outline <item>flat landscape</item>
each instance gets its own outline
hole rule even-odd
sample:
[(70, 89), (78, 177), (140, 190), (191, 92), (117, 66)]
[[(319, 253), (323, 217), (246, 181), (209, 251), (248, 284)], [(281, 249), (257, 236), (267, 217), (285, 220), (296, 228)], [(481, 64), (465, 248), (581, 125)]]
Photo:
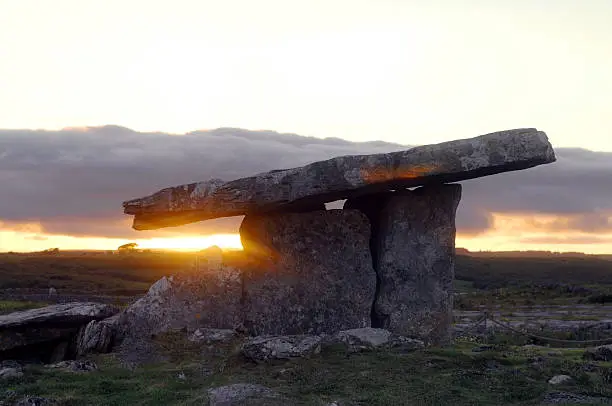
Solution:
[[(87, 356), (98, 366), (97, 371), (82, 373), (62, 372), (39, 365), (26, 365), (23, 378), (0, 380), (0, 400), (6, 405), (25, 396), (37, 396), (55, 400), (59, 405), (186, 405), (207, 404), (207, 389), (230, 383), (262, 384), (289, 399), (296, 405), (396, 405), (475, 405), (610, 404), (612, 400), (612, 361), (593, 360), (586, 354), (585, 340), (612, 340), (612, 262), (609, 257), (552, 255), (475, 254), (462, 252), (456, 257), (455, 344), (447, 348), (433, 348), (412, 352), (385, 350), (355, 354), (329, 348), (316, 357), (256, 364), (243, 358), (237, 341), (216, 347), (191, 342), (179, 331), (156, 337), (155, 342), (165, 361), (131, 370), (122, 366), (113, 353)], [(102, 252), (66, 252), (55, 255), (31, 254), (1, 254), (0, 259), (0, 313), (39, 307), (54, 302), (91, 300), (126, 305), (147, 291), (150, 285), (163, 276), (191, 271), (196, 254), (172, 252), (147, 252), (110, 255)], [(227, 252), (223, 262), (240, 264), (240, 252)], [(568, 375), (572, 380), (556, 385), (550, 384), (548, 380), (559, 375)], [(529, 334), (538, 336), (575, 342), (549, 342)], [(518, 329), (514, 332), (494, 324), (492, 320)], [(57, 289), (57, 296), (48, 297), (49, 286)], [(490, 319), (486, 324), (480, 322), (485, 311)], [(267, 400), (252, 404), (272, 404)]]

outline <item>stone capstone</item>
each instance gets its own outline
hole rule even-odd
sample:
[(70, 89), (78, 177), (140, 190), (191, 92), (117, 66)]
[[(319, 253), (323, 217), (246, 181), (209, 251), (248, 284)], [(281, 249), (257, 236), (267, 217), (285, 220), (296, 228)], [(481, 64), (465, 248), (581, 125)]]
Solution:
[(370, 155), (342, 156), (296, 168), (272, 171), (228, 182), (216, 179), (167, 188), (149, 196), (124, 202), (124, 213), (135, 215), (133, 227), (139, 231), (181, 225), (213, 218), (286, 211), (302, 211), (317, 210), (323, 203), (366, 195), (426, 185), (456, 182), (509, 171), (520, 170), (556, 161), (556, 157), (545, 133), (532, 128), (496, 132), (472, 138), (416, 147), (403, 151)]
[(366, 216), (355, 210), (331, 210), (305, 213), (284, 213), (262, 216), (246, 216), (240, 228), (241, 240), (246, 254), (257, 262), (243, 273), (243, 299), (244, 325), (250, 335), (291, 335), (333, 333), (345, 329), (369, 326), (371, 309), (375, 294), (376, 280), (369, 249), (370, 227)]
[(431, 344), (445, 344), (450, 342), (452, 331), (452, 285), (454, 277), (455, 251), (455, 215), (461, 196), (461, 186), (456, 184), (421, 187), (415, 190), (408, 190), (364, 197), (347, 201), (344, 207), (348, 209), (359, 209), (368, 216), (372, 225), (371, 251), (378, 280), (376, 299), (373, 310), (373, 326), (387, 329), (397, 334), (424, 340)]
[(195, 342), (201, 342), (209, 344), (220, 342), (228, 342), (234, 339), (237, 335), (236, 331), (228, 329), (221, 329), (201, 328), (195, 330), (189, 338), (190, 341)]

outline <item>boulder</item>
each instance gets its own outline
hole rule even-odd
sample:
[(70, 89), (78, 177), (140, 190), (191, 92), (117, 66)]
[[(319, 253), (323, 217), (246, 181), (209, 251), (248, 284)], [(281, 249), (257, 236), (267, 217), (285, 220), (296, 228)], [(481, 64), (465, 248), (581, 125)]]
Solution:
[(0, 317), (0, 357), (20, 358), (24, 357), (38, 359), (45, 361), (54, 360), (60, 360), (68, 356), (76, 350), (70, 345), (74, 342), (79, 330), (93, 320), (99, 320), (107, 318), (118, 312), (119, 308), (111, 305), (95, 303), (67, 303), (11, 313)]
[(425, 347), (423, 341), (418, 340), (396, 335), (389, 331), (384, 329), (372, 328), (360, 328), (341, 331), (331, 337), (325, 338), (324, 346), (337, 345), (342, 345), (347, 351), (351, 353), (381, 349), (396, 349), (404, 352), (417, 350)]
[(181, 225), (213, 218), (274, 212), (315, 210), (326, 202), (357, 197), (364, 195), (425, 185), (455, 182), (510, 171), (520, 170), (556, 161), (555, 154), (544, 132), (531, 128), (496, 132), (474, 138), (416, 147), (403, 151), (370, 155), (343, 156), (312, 163), (303, 167), (273, 171), (227, 182), (217, 179), (167, 188), (149, 196), (124, 202), (124, 213), (135, 215), (133, 227), (139, 231)]
[(549, 384), (554, 385), (558, 385), (567, 384), (571, 382), (573, 380), (571, 376), (565, 375), (556, 375), (551, 378), (548, 382)]
[(201, 342), (209, 344), (220, 342), (228, 342), (232, 340), (237, 336), (237, 332), (233, 330), (227, 329), (221, 329), (201, 328), (195, 330), (189, 338), (190, 341), (195, 342)]
[(248, 358), (255, 361), (266, 361), (272, 359), (286, 359), (304, 357), (319, 353), (321, 349), (321, 343), (322, 339), (320, 336), (298, 335), (293, 336), (265, 336), (252, 338), (242, 345), (242, 353)]
[(21, 369), (22, 368), (12, 368), (8, 367), (6, 368), (0, 368), (0, 380), (17, 379), (23, 377), (23, 373)]
[(244, 325), (251, 336), (269, 335), (290, 335), (334, 333), (340, 330), (369, 326), (371, 309), (375, 293), (376, 278), (369, 249), (370, 226), (366, 216), (355, 210), (331, 210), (305, 213), (284, 213), (262, 216), (246, 216), (240, 228), (241, 239), (246, 255), (255, 259), (255, 263), (244, 271), (243, 295)]
[(87, 361), (75, 360), (68, 361), (64, 361), (57, 363), (52, 364), (48, 366), (48, 368), (61, 370), (69, 372), (90, 372), (94, 371), (98, 369), (96, 364), (92, 361), (86, 360)]
[(99, 321), (93, 320), (80, 330), (77, 337), (77, 355), (80, 356), (93, 352), (100, 353), (108, 353), (111, 349), (115, 334), (115, 326), (119, 318), (118, 314), (112, 317)]
[(400, 335), (417, 338), (432, 344), (446, 344), (450, 342), (452, 331), (452, 285), (454, 277), (455, 249), (455, 216), (461, 195), (461, 186), (456, 184), (446, 185), (426, 186), (412, 191), (408, 190), (348, 200), (345, 204), (346, 209), (359, 209), (367, 215), (372, 225), (371, 247), (375, 270), (378, 278), (378, 290), (373, 312), (373, 327), (385, 328)]
[(119, 342), (128, 337), (139, 339), (149, 338), (153, 335), (173, 330), (182, 329), (193, 331), (199, 328), (208, 328), (231, 329), (240, 328), (242, 323), (240, 304), (242, 289), (241, 270), (232, 267), (222, 266), (214, 273), (201, 273), (187, 274), (170, 278), (164, 277), (151, 286), (148, 293), (131, 305), (120, 314), (116, 323), (117, 337)]
[(593, 348), (586, 349), (582, 357), (595, 361), (603, 361), (605, 362), (612, 361), (612, 344), (608, 345), (604, 345)]

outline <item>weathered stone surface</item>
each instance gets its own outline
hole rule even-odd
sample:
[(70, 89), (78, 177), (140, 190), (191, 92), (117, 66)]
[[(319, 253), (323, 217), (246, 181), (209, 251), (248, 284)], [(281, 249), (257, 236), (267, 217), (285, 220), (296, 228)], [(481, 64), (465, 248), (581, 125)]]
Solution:
[(348, 352), (359, 352), (387, 348), (385, 349), (395, 348), (404, 351), (411, 351), (424, 348), (423, 341), (418, 340), (396, 335), (385, 329), (374, 328), (368, 327), (341, 331), (331, 337), (325, 338), (324, 345), (343, 345)]
[(608, 345), (604, 345), (593, 348), (586, 349), (583, 355), (584, 358), (596, 361), (602, 361), (606, 362), (608, 361), (612, 361), (612, 344)]
[(201, 328), (195, 330), (193, 334), (190, 336), (189, 340), (193, 342), (203, 342), (207, 344), (215, 343), (220, 342), (228, 342), (234, 339), (237, 335), (236, 331), (229, 329), (221, 329)]
[(17, 379), (23, 377), (23, 373), (21, 369), (22, 368), (0, 368), (0, 380)]
[(239, 231), (246, 254), (260, 261), (244, 273), (244, 304), (245, 326), (250, 335), (290, 335), (332, 333), (345, 329), (369, 326), (371, 309), (374, 298), (376, 280), (369, 249), (369, 223), (365, 215), (355, 210), (331, 210), (298, 214), (290, 213), (262, 216), (246, 216)]
[(208, 390), (209, 402), (209, 406), (224, 406), (259, 405), (288, 405), (291, 403), (285, 403), (279, 394), (264, 386), (256, 384), (245, 384), (239, 383), (210, 389)]
[(368, 196), (347, 201), (345, 207), (349, 209), (358, 208), (368, 216), (372, 225), (372, 239), (371, 244), (375, 269), (378, 277), (378, 291), (373, 314), (373, 327), (381, 327), (403, 336), (421, 339), (431, 344), (444, 344), (450, 342), (452, 330), (452, 284), (454, 277), (455, 245), (455, 216), (461, 195), (461, 185), (453, 184), (421, 187), (415, 190)]
[(117, 323), (117, 335), (120, 340), (126, 337), (141, 338), (151, 337), (151, 335), (178, 329), (185, 329), (193, 331), (199, 328), (212, 328), (229, 329), (240, 328), (242, 323), (240, 304), (242, 289), (241, 271), (235, 268), (222, 266), (214, 273), (196, 273), (168, 278), (164, 277), (151, 286), (148, 293), (130, 306), (120, 314)]
[(558, 385), (570, 383), (573, 380), (571, 376), (565, 375), (556, 375), (549, 380), (548, 383), (552, 385)]
[(297, 168), (273, 171), (224, 183), (219, 179), (167, 188), (147, 197), (128, 201), (123, 204), (125, 213), (135, 215), (134, 228), (140, 230), (153, 229), (184, 224), (214, 218), (277, 211), (304, 211), (327, 202), (398, 189), (403, 189), (423, 185), (455, 182), (509, 171), (520, 170), (556, 161), (555, 154), (545, 133), (532, 129), (517, 129), (488, 134), (473, 138), (417, 147), (404, 151), (373, 155), (343, 156)]
[(255, 361), (264, 361), (272, 359), (286, 359), (309, 356), (320, 352), (322, 336), (298, 335), (292, 336), (265, 336), (252, 338), (242, 345), (242, 353), (248, 358)]
[(68, 303), (48, 306), (41, 308), (16, 312), (6, 315), (0, 316), (0, 351), (5, 351), (17, 348), (45, 342), (56, 342), (69, 338), (77, 333), (79, 328), (93, 320), (100, 320), (111, 316), (119, 311), (118, 307), (106, 304), (90, 303)]
[(114, 316), (100, 321), (93, 320), (80, 330), (77, 339), (77, 346), (76, 350), (78, 357), (92, 352), (103, 353), (109, 352), (111, 348), (114, 339), (116, 322), (117, 323), (120, 315), (118, 314)]
[(89, 372), (97, 370), (97, 365), (93, 361), (85, 360), (87, 361), (75, 360), (70, 360), (68, 361), (62, 361), (48, 366), (48, 368), (55, 369), (60, 369), (65, 371), (74, 372)]

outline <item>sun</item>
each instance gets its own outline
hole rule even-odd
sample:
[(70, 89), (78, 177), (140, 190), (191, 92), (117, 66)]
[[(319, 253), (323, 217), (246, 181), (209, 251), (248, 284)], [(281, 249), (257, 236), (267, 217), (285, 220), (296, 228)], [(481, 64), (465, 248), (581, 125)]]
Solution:
[(216, 245), (223, 249), (242, 249), (242, 246), (239, 234), (215, 234), (202, 237), (185, 237), (163, 238), (155, 238), (137, 241), (139, 248), (146, 249), (167, 249), (185, 251), (192, 251), (204, 249)]

